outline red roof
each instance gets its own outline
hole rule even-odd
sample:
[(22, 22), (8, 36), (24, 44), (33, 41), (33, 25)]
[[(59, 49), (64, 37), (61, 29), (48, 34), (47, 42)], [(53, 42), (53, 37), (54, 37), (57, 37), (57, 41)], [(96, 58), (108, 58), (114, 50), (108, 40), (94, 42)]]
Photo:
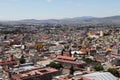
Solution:
[(58, 59), (62, 59), (69, 60), (73, 60), (73, 61), (77, 58), (66, 56), (57, 56)]
[[(15, 80), (18, 80), (15, 78), (19, 78), (17, 79), (19, 80), (20, 77), (20, 80), (24, 80), (29, 78), (30, 79), (31, 78), (32, 80), (34, 75), (34, 77), (38, 77), (39, 76), (41, 78), (41, 77), (40, 76), (49, 75), (47, 74), (57, 73), (59, 71), (53, 68), (45, 67), (43, 68), (39, 68), (35, 70), (29, 70), (21, 72), (18, 74), (14, 74), (13, 77)], [(30, 74), (32, 75), (29, 75)], [(41, 80), (43, 79), (40, 79)]]
[(5, 65), (12, 64), (16, 64), (16, 61), (3, 61), (5, 62), (0, 62), (0, 65)]
[(84, 77), (81, 79), (86, 80), (91, 80), (89, 79)]
[(54, 61), (59, 62), (71, 64), (78, 65), (84, 64), (82, 63), (73, 61), (63, 60), (58, 59)]
[(50, 38), (46, 35), (41, 37), (44, 39), (46, 39)]
[(67, 78), (62, 78), (59, 80), (70, 80)]
[(12, 80), (23, 80), (19, 78), (15, 78), (17, 79), (9, 79)]

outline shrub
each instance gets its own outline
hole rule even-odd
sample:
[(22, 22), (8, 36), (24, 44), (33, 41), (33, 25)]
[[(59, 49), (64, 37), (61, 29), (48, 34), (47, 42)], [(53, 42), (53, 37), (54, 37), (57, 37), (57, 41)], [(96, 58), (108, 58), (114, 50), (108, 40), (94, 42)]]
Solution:
[(94, 69), (97, 71), (103, 71), (104, 70), (103, 66), (99, 65), (94, 66)]
[(118, 76), (118, 72), (117, 69), (109, 68), (107, 71), (111, 73), (115, 76)]

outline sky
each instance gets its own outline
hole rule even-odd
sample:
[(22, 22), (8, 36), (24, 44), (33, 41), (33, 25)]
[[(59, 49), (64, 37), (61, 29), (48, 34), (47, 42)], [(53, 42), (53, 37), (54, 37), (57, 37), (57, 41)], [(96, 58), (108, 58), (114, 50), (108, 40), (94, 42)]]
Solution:
[(86, 16), (101, 17), (105, 17), (109, 16), (120, 15), (120, 0), (0, 0), (0, 20), (13, 20), (30, 19), (41, 19), (39, 20), (46, 19), (57, 19), (66, 18), (79, 17)]

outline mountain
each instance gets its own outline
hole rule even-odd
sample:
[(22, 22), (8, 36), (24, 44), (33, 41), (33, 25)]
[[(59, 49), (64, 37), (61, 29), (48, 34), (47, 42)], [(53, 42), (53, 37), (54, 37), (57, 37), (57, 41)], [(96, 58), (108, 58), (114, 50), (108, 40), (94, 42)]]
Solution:
[(72, 23), (87, 24), (92, 24), (90, 23), (95, 24), (120, 24), (120, 16), (116, 16), (104, 17), (100, 17), (102, 18), (88, 16), (84, 16), (82, 17), (76, 17), (72, 18), (58, 19), (53, 19), (43, 20), (29, 19), (14, 21), (3, 21), (0, 23), (9, 24), (33, 24), (48, 23), (67, 23), (65, 24)]

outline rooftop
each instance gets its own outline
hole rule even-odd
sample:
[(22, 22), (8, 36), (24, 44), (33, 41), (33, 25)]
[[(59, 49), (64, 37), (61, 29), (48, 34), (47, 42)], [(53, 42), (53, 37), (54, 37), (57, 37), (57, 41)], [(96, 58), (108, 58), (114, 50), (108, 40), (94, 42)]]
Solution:
[(58, 59), (62, 59), (74, 61), (76, 58), (67, 56), (57, 56)]

